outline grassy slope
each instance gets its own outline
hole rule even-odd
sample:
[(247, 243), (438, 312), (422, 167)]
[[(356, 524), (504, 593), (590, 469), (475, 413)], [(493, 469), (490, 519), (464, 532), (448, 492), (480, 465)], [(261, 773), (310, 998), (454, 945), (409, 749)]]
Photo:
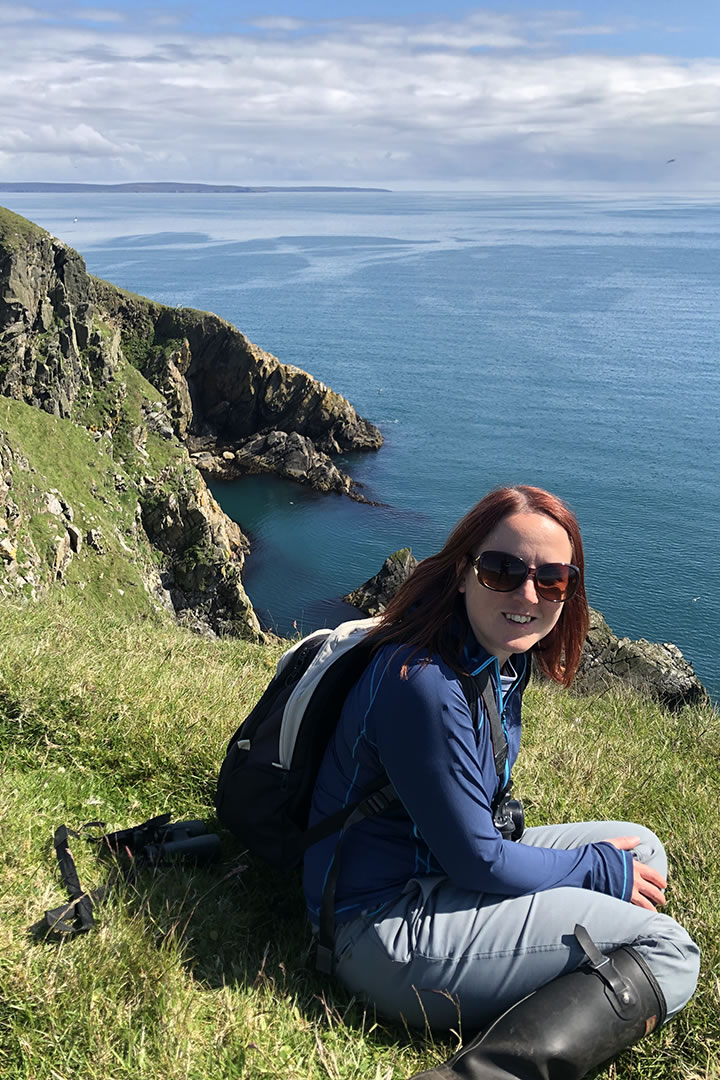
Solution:
[(4, 207), (0, 206), (0, 238), (8, 248), (12, 250), (19, 249), (32, 238), (49, 235), (44, 229), (30, 221), (16, 214)]
[[(74, 522), (84, 535), (92, 529), (100, 529), (106, 551), (104, 555), (96, 554), (86, 547), (69, 565), (66, 585), (71, 589), (85, 587), (89, 577), (91, 588), (106, 599), (120, 600), (119, 588), (127, 593), (129, 601), (141, 586), (141, 578), (136, 568), (123, 557), (118, 530), (125, 543), (131, 543), (136, 497), (116, 490), (115, 476), (124, 472), (109, 455), (107, 442), (96, 441), (89, 431), (19, 402), (0, 397), (0, 428), (8, 434), (11, 448), (29, 461), (30, 469), (13, 468), (12, 500), (22, 509), (22, 523), (19, 537), (20, 561), (28, 538), (41, 558), (45, 574), (52, 563), (55, 538), (64, 531), (58, 518), (46, 510), (45, 495), (56, 489), (73, 509)], [(95, 563), (91, 575), (87, 573), (89, 560)]]
[[(212, 821), (212, 786), (227, 738), (268, 681), (277, 651), (237, 641), (201, 639), (177, 627), (58, 590), (42, 604), (0, 609), (0, 758), (2, 762), (0, 905), (0, 1075), (28, 1080), (226, 1078), (402, 1078), (445, 1055), (452, 1043), (436, 1043), (380, 1023), (306, 966), (307, 936), (297, 882), (276, 877), (242, 856), (227, 837), (223, 862), (209, 871), (156, 871), (115, 893), (102, 906), (100, 926), (88, 935), (59, 944), (35, 944), (27, 928), (64, 898), (49, 844), (54, 826), (100, 818), (119, 828), (168, 809), (177, 818), (198, 816)], [(718, 716), (709, 710), (689, 710), (677, 717), (633, 698), (576, 699), (544, 687), (528, 693), (526, 748), (517, 780), (533, 821), (611, 815), (644, 820), (668, 840), (672, 863), (670, 912), (686, 924), (704, 948), (702, 987), (685, 1013), (665, 1031), (624, 1056), (612, 1075), (621, 1080), (711, 1077), (720, 1051), (718, 855)], [(88, 844), (74, 843), (81, 881), (89, 887), (101, 883), (106, 873)]]
[[(187, 455), (178, 444), (148, 433), (144, 455), (132, 445), (130, 433), (140, 422), (140, 403), (157, 398), (157, 392), (133, 367), (121, 363), (118, 380), (90, 399), (78, 418), (94, 428), (94, 433), (80, 424), (60, 419), (16, 400), (0, 397), (0, 427), (14, 453), (28, 460), (29, 470), (14, 466), (10, 497), (20, 507), (19, 562), (24, 562), (23, 550), (28, 540), (42, 561), (41, 574), (49, 582), (57, 537), (65, 531), (58, 517), (47, 511), (46, 494), (55, 489), (73, 509), (73, 522), (84, 536), (91, 530), (100, 530), (103, 552), (95, 552), (86, 544), (68, 566), (63, 587), (74, 593), (85, 591), (102, 601), (130, 612), (148, 612), (152, 609), (143, 583), (142, 564), (160, 559), (136, 529), (135, 517), (138, 500), (137, 482), (144, 473), (155, 477), (170, 465), (174, 482), (184, 469)], [(113, 428), (112, 441), (99, 432)]]

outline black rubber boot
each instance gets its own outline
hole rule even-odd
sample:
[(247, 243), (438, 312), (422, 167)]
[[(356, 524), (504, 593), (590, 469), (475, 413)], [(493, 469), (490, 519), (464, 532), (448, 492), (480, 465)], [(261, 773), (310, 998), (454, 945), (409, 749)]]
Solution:
[(575, 935), (590, 961), (572, 973), (559, 977), (526, 997), (506, 1011), (444, 1064), (415, 1076), (413, 1080), (579, 1080), (591, 1069), (608, 1061), (663, 1023), (666, 1015), (666, 1004), (661, 990), (642, 957), (632, 947), (623, 946), (606, 956), (597, 949), (584, 927), (575, 926)]

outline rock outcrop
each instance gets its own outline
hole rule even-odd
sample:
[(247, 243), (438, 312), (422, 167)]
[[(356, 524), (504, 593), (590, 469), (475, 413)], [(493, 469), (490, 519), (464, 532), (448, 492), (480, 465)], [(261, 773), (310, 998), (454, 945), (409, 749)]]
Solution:
[(35, 569), (41, 561), (30, 538), (25, 542), (21, 535), (22, 519), (21, 510), (12, 495), (15, 470), (29, 471), (29, 464), (23, 456), (14, 452), (7, 439), (7, 434), (0, 429), (0, 596), (19, 591), (28, 584), (31, 590), (35, 583)]
[[(649, 694), (671, 709), (676, 710), (686, 705), (697, 704), (708, 700), (708, 694), (689, 663), (675, 644), (658, 644), (639, 639), (617, 638), (601, 614), (590, 608), (590, 625), (579, 668), (572, 688), (574, 693), (596, 693), (628, 685), (641, 693)], [(406, 547), (388, 557), (378, 573), (343, 599), (368, 615), (374, 616), (380, 614), (399, 587), (410, 575), (418, 563)]]
[(238, 526), (225, 515), (200, 478), (187, 472), (180, 482), (167, 472), (144, 486), (140, 510), (143, 527), (150, 541), (169, 557), (160, 576), (162, 586), (168, 593), (175, 612), (192, 628), (261, 639), (262, 635), (259, 624), (242, 584), (241, 573), (245, 554), (249, 547), (248, 541)]
[(403, 548), (393, 553), (387, 558), (378, 572), (360, 587), (343, 597), (344, 601), (358, 608), (370, 617), (381, 614), (398, 589), (408, 578), (418, 564), (410, 548)]
[[(349, 478), (339, 486), (327, 487), (325, 469), (315, 467), (317, 454), (339, 454), (349, 450), (378, 449), (383, 441), (378, 429), (359, 416), (347, 400), (297, 367), (284, 364), (252, 343), (233, 326), (215, 315), (186, 309), (169, 308), (136, 298), (96, 279), (94, 288), (97, 301), (114, 325), (120, 328), (122, 351), (151, 383), (163, 391), (179, 435), (209, 440), (219, 452), (241, 452), (248, 461), (252, 456), (270, 462), (254, 469), (274, 471), (275, 460), (281, 473), (324, 490), (353, 490)], [(283, 466), (283, 454), (267, 456), (265, 444), (253, 440), (281, 435), (304, 437), (306, 468), (302, 473), (296, 466), (288, 473)]]
[(653, 643), (644, 639), (632, 640), (626, 637), (617, 638), (602, 615), (591, 608), (591, 622), (580, 665), (573, 686), (575, 692), (599, 692), (621, 685), (630, 685), (639, 691), (649, 693), (671, 709), (675, 710), (687, 704), (700, 704), (708, 699), (707, 692), (689, 663), (675, 645), (670, 643)]
[(347, 475), (340, 471), (328, 455), (317, 449), (309, 438), (298, 433), (273, 430), (265, 434), (257, 434), (234, 448), (219, 446), (211, 439), (188, 439), (188, 446), (195, 449), (191, 454), (191, 460), (205, 476), (233, 480), (245, 474), (273, 473), (310, 486), (317, 491), (344, 494), (357, 501), (369, 502)]

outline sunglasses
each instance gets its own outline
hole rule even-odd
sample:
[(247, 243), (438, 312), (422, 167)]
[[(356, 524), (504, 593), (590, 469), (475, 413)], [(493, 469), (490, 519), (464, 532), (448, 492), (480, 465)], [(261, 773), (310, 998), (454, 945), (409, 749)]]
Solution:
[(472, 561), (479, 581), (482, 585), (490, 590), (500, 592), (510, 592), (519, 588), (530, 577), (534, 580), (536, 592), (542, 598), (554, 603), (561, 603), (571, 598), (576, 592), (580, 582), (580, 569), (573, 564), (559, 563), (548, 563), (531, 569), (521, 558), (499, 551), (484, 551)]

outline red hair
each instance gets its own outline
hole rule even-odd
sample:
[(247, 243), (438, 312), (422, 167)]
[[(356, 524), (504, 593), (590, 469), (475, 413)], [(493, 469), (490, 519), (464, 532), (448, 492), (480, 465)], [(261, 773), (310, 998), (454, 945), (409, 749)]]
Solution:
[(456, 671), (462, 672), (463, 634), (458, 638), (458, 614), (462, 619), (462, 625), (467, 626), (464, 602), (458, 589), (467, 570), (469, 558), (498, 523), (509, 514), (524, 512), (541, 513), (553, 519), (565, 529), (572, 545), (572, 561), (580, 570), (580, 584), (574, 596), (563, 604), (559, 621), (533, 650), (538, 669), (564, 686), (569, 686), (577, 670), (589, 623), (589, 615), (584, 583), (584, 557), (580, 529), (575, 515), (560, 498), (542, 489), (530, 486), (514, 486), (494, 489), (471, 509), (455, 526), (441, 551), (421, 562), (387, 605), (378, 625), (369, 636), (379, 645), (392, 641), (399, 641), (427, 654), (436, 653)]

